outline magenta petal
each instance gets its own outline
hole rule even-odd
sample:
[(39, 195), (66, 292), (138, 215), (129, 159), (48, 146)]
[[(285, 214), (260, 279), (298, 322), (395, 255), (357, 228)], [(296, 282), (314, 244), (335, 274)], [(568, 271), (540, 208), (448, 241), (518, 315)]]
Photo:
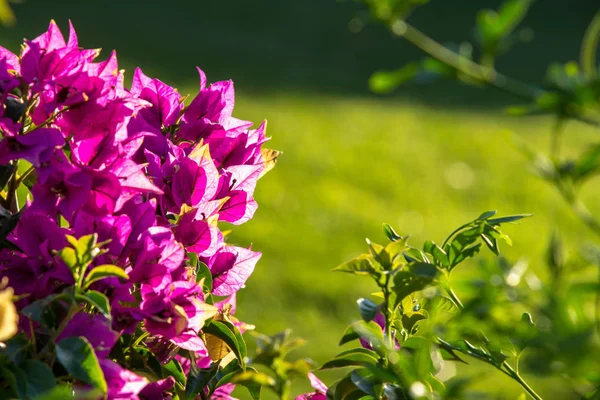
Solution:
[(108, 385), (108, 400), (115, 400), (138, 399), (138, 395), (148, 383), (148, 380), (130, 371), (123, 368), (118, 364), (109, 360), (104, 359), (100, 361), (100, 365), (104, 373), (105, 378)]
[(195, 351), (200, 357), (209, 355), (205, 345), (205, 344), (200, 337), (196, 334), (192, 332), (188, 334), (181, 334), (176, 337), (171, 339), (171, 342), (175, 344), (181, 348), (186, 350)]
[(230, 198), (227, 201), (222, 207), (219, 212), (219, 219), (237, 225), (244, 223), (251, 219), (256, 211), (258, 206), (254, 199), (250, 198), (246, 192), (236, 190), (228, 194)]
[(57, 338), (57, 342), (64, 338), (76, 336), (81, 336), (86, 338), (95, 350), (96, 355), (100, 358), (107, 358), (112, 348), (118, 339), (119, 334), (111, 329), (111, 325), (110, 321), (101, 315), (97, 314), (93, 315), (85, 313), (78, 313), (71, 319), (65, 328)]
[(256, 264), (261, 257), (261, 253), (255, 252), (248, 249), (231, 246), (224, 246), (214, 257), (210, 266), (211, 272), (213, 276), (213, 294), (219, 296), (228, 296), (236, 292), (243, 287), (246, 281), (252, 273)]

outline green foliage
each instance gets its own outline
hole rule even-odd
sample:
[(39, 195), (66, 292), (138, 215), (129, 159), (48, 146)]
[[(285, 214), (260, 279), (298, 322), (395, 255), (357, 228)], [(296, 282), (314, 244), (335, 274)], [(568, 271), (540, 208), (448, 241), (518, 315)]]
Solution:
[(62, 340), (56, 344), (56, 355), (58, 360), (68, 373), (81, 382), (89, 384), (98, 389), (103, 393), (107, 393), (107, 384), (97, 358), (93, 349), (89, 342), (84, 337), (69, 337)]

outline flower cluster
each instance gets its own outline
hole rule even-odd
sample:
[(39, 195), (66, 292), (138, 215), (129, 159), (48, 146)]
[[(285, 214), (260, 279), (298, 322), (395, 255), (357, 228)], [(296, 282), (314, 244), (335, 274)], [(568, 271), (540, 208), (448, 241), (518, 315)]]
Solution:
[[(265, 141), (266, 122), (254, 130), (251, 123), (233, 117), (234, 89), (231, 80), (209, 84), (201, 69), (199, 93), (189, 102), (174, 88), (135, 69), (130, 89), (124, 86), (124, 72), (118, 69), (115, 52), (98, 63), (99, 50), (81, 49), (72, 25), (67, 41), (53, 21), (46, 32), (23, 45), (20, 56), (0, 47), (0, 163), (7, 176), (4, 183), (0, 277), (6, 278), (18, 299), (17, 308), (21, 311), (20, 328), (26, 334), (51, 339), (50, 347), (69, 337), (82, 337), (93, 347), (108, 385), (108, 398), (156, 398), (152, 393), (166, 393), (173, 388), (173, 378), (152, 383), (109, 354), (122, 335), (137, 335), (163, 364), (184, 353), (194, 362), (211, 362), (202, 331), (205, 322), (220, 313), (219, 304), (234, 303), (236, 294), (250, 276), (261, 254), (251, 250), (226, 244), (217, 223), (241, 224), (251, 219), (257, 207), (253, 194), (258, 179), (273, 166), (272, 151), (260, 148)], [(57, 298), (54, 312), (65, 317), (66, 323), (48, 327), (27, 312), (41, 300)], [(90, 291), (109, 300), (102, 314), (83, 300)]]

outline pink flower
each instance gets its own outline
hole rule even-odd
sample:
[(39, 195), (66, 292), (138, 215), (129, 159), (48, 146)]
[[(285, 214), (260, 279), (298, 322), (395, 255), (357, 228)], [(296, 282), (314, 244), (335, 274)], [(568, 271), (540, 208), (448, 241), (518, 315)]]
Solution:
[(308, 377), (310, 381), (311, 385), (315, 390), (315, 392), (301, 395), (297, 396), (294, 400), (326, 400), (327, 398), (326, 394), (328, 389), (326, 385), (321, 381), (312, 373), (308, 373)]

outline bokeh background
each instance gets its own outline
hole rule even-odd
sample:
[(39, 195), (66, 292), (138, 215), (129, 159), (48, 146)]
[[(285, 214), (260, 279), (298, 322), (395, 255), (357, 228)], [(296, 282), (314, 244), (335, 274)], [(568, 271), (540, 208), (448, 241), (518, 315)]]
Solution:
[[(234, 79), (237, 98), (235, 116), (258, 122), (266, 118), (272, 140), (268, 146), (284, 152), (276, 168), (261, 181), (255, 194), (260, 207), (252, 221), (234, 231), (230, 241), (261, 251), (264, 256), (239, 298), (238, 317), (257, 326), (258, 331), (271, 335), (288, 327), (308, 342), (301, 352), (320, 363), (337, 353), (337, 342), (346, 325), (358, 317), (356, 298), (372, 293), (373, 287), (359, 278), (330, 272), (337, 264), (366, 250), (364, 237), (383, 242), (381, 222), (387, 222), (419, 244), (426, 239), (440, 241), (455, 227), (489, 209), (500, 209), (502, 214), (530, 212), (536, 215), (519, 226), (506, 228), (516, 244), (503, 250), (510, 260), (527, 259), (533, 269), (543, 275), (543, 256), (551, 230), (559, 226), (568, 245), (589, 239), (586, 228), (570, 214), (553, 189), (529, 173), (527, 160), (514, 147), (514, 135), (540, 148), (548, 148), (551, 120), (543, 118), (514, 119), (500, 114), (502, 107), (519, 101), (506, 96), (447, 82), (432, 86), (410, 85), (389, 96), (376, 96), (368, 91), (368, 77), (377, 70), (393, 68), (420, 57), (420, 52), (367, 19), (363, 8), (353, 1), (317, 0), (290, 1), (276, 0), (172, 0), (168, 2), (153, 0), (27, 0), (13, 6), (18, 22), (14, 28), (0, 28), (0, 44), (16, 51), (22, 38), (33, 38), (45, 30), (51, 17), (66, 31), (68, 18), (75, 24), (82, 46), (104, 48), (103, 55), (116, 48), (121, 68), (126, 68), (130, 79), (134, 66), (189, 93), (197, 92), (198, 78), (194, 66), (201, 66), (210, 81)], [(598, 5), (597, 0), (540, 0), (534, 5), (525, 23), (534, 33), (533, 42), (520, 44), (498, 62), (498, 69), (519, 78), (542, 83), (548, 62), (576, 60), (582, 35)], [(497, 8), (501, 1), (434, 0), (411, 17), (412, 23), (441, 42), (457, 42), (471, 38), (476, 12), (483, 7)], [(577, 152), (598, 133), (573, 122), (566, 129), (566, 152)], [(494, 384), (511, 399), (520, 389), (483, 365), (480, 372), (498, 377)], [(557, 398), (556, 386), (530, 379), (547, 398)], [(600, 191), (588, 186), (583, 197), (597, 205)], [(477, 274), (477, 263), (471, 262), (469, 274)]]

